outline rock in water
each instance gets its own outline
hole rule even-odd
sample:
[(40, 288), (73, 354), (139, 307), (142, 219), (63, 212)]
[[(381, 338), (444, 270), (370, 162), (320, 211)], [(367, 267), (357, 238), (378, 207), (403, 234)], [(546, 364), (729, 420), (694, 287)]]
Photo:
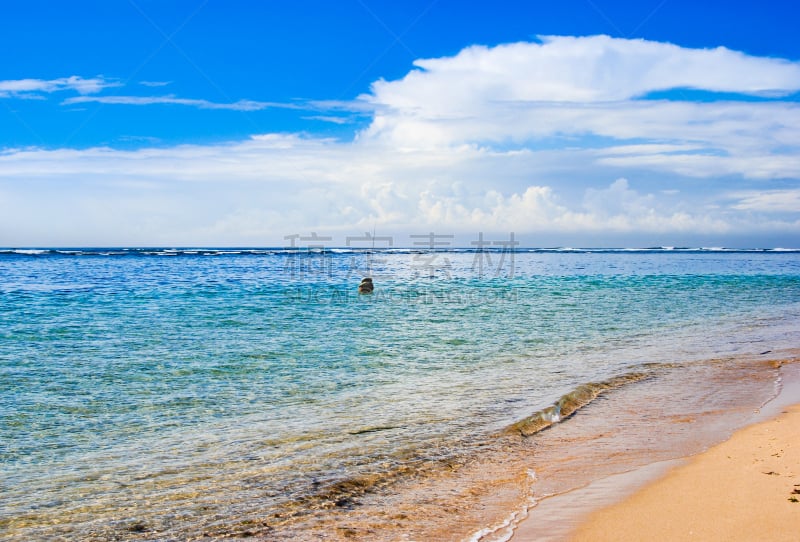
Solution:
[(358, 292), (361, 294), (365, 294), (372, 293), (374, 289), (374, 284), (373, 286), (372, 278), (367, 277), (362, 280), (358, 288)]

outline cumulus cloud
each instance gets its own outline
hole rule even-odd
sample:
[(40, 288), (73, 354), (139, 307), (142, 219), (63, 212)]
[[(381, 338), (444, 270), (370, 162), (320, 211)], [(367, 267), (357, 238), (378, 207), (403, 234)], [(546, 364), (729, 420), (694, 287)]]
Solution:
[(786, 95), (800, 89), (800, 65), (785, 60), (753, 57), (721, 47), (714, 49), (690, 49), (659, 42), (613, 38), (607, 36), (573, 37), (544, 36), (539, 43), (525, 42), (500, 45), (495, 47), (470, 46), (453, 57), (417, 60), (414, 65), (418, 68), (397, 82), (378, 81), (373, 85), (370, 99), (376, 103), (396, 109), (415, 109), (422, 113), (460, 115), (467, 109), (498, 102), (560, 102), (589, 103), (627, 100), (655, 91), (682, 88), (760, 95)]
[[(598, 37), (546, 37), (537, 42), (466, 48), (455, 56), (417, 61), (413, 70), (400, 80), (374, 82), (370, 92), (353, 102), (334, 101), (287, 105), (245, 100), (223, 103), (173, 96), (105, 96), (94, 90), (62, 101), (66, 105), (91, 102), (139, 106), (167, 104), (205, 109), (256, 110), (272, 107), (316, 108), (316, 120), (336, 122), (342, 112), (371, 115), (371, 123), (351, 141), (288, 134), (263, 134), (228, 143), (120, 150), (111, 148), (69, 149), (11, 149), (0, 152), (0, 245), (14, 243), (13, 231), (37, 232), (44, 222), (76, 244), (282, 244), (284, 235), (318, 230), (322, 235), (351, 234), (373, 230), (409, 233), (430, 231), (475, 233), (481, 231), (532, 233), (545, 244), (544, 234), (585, 236), (610, 232), (664, 240), (669, 245), (694, 234), (733, 235), (756, 231), (791, 236), (800, 234), (800, 196), (794, 187), (800, 178), (800, 105), (786, 97), (800, 89), (800, 63), (752, 56), (722, 48), (697, 50), (664, 43)], [(678, 88), (732, 93), (733, 98), (708, 102), (649, 97), (650, 93)], [(768, 96), (756, 102), (734, 99), (738, 95)]]
[(778, 176), (800, 176), (800, 165), (795, 158), (800, 150), (800, 105), (791, 101), (736, 101), (732, 99), (709, 102), (644, 99), (651, 92), (687, 88), (737, 95), (786, 96), (800, 90), (800, 62), (750, 56), (724, 48), (691, 49), (665, 43), (595, 36), (591, 37), (543, 37), (539, 43), (515, 43), (494, 47), (472, 46), (451, 57), (415, 61), (416, 68), (400, 80), (374, 82), (370, 93), (360, 98), (377, 109), (373, 121), (360, 137), (379, 140), (403, 149), (418, 149), (466, 144), (521, 146), (536, 149), (560, 137), (562, 146), (586, 147), (586, 138), (605, 138), (597, 161), (610, 166), (655, 168), (680, 174), (702, 177), (721, 174), (739, 174), (755, 178)]
[[(102, 244), (282, 244), (284, 235), (318, 231), (338, 238), (377, 227), (384, 232), (408, 234), (432, 228), (439, 232), (473, 234), (480, 231), (531, 233), (544, 240), (546, 234), (585, 234), (612, 232), (627, 234), (725, 233), (749, 226), (729, 220), (730, 204), (713, 211), (685, 199), (668, 203), (656, 193), (638, 191), (624, 178), (578, 189), (576, 198), (557, 186), (542, 184), (524, 176), (506, 188), (483, 175), (505, 160), (505, 167), (523, 169), (537, 156), (524, 153), (503, 155), (476, 148), (461, 148), (455, 157), (452, 153), (405, 154), (379, 147), (364, 148), (348, 143), (289, 135), (267, 134), (242, 142), (209, 146), (191, 145), (123, 151), (107, 148), (79, 150), (17, 150), (0, 153), (0, 188), (6, 195), (0, 229), (4, 236), (22, 228), (35, 232), (43, 216), (58, 227), (50, 234), (73, 235)], [(771, 227), (800, 232), (799, 225), (777, 221)]]

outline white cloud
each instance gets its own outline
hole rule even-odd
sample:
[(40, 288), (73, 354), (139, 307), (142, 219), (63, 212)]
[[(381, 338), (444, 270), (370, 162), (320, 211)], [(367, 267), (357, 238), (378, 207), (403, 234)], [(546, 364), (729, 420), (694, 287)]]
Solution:
[(800, 213), (800, 188), (793, 189), (777, 189), (761, 191), (753, 191), (733, 193), (730, 197), (739, 201), (731, 207), (741, 210), (765, 212), (779, 212)]
[(371, 93), (354, 102), (307, 102), (288, 105), (244, 100), (228, 103), (168, 96), (74, 96), (63, 101), (64, 105), (92, 102), (132, 105), (172, 104), (203, 109), (256, 110), (274, 107), (318, 108), (321, 120), (334, 120), (325, 112), (372, 113), (372, 123), (351, 142), (290, 134), (261, 134), (244, 141), (207, 145), (190, 145), (122, 151), (109, 148), (41, 150), (19, 149), (0, 152), (0, 246), (49, 238), (42, 225), (77, 244), (283, 244), (283, 235), (315, 230), (327, 235), (350, 235), (369, 230), (406, 233), (435, 230), (472, 233), (480, 231), (532, 233), (546, 245), (545, 234), (585, 236), (611, 232), (677, 244), (694, 235), (743, 235), (754, 231), (788, 237), (800, 235), (800, 121), (800, 104), (784, 100), (700, 102), (640, 99), (647, 92), (684, 87), (738, 94), (782, 96), (800, 89), (800, 66), (794, 62), (749, 56), (725, 49), (693, 50), (669, 44), (595, 36), (584, 38), (543, 38), (541, 42), (467, 48), (454, 57), (422, 60), (401, 80), (375, 82)]
[(629, 188), (628, 181), (622, 178), (601, 189), (589, 188), (585, 190), (582, 204), (562, 202), (555, 190), (548, 186), (527, 186), (522, 193), (504, 194), (491, 190), (485, 193), (482, 201), (472, 208), (453, 196), (434, 196), (426, 191), (420, 194), (419, 219), (428, 224), (449, 225), (457, 224), (461, 230), (480, 230), (488, 225), (499, 231), (554, 233), (577, 233), (592, 234), (610, 232), (627, 234), (642, 233), (650, 234), (703, 232), (712, 233), (726, 233), (734, 228), (720, 216), (714, 217), (699, 209), (688, 212), (660, 202), (654, 194), (642, 194)]
[(118, 96), (81, 96), (69, 98), (61, 102), (65, 105), (88, 103), (95, 103), (119, 105), (130, 105), (139, 106), (164, 104), (171, 105), (179, 105), (195, 107), (202, 109), (243, 111), (255, 111), (273, 108), (281, 108), (298, 109), (297, 105), (273, 102), (264, 102), (249, 100), (241, 100), (230, 103), (220, 103), (202, 99), (179, 98), (173, 95), (159, 96)]
[(119, 86), (119, 83), (101, 77), (85, 78), (78, 76), (72, 76), (49, 80), (37, 79), (0, 80), (0, 97), (25, 97), (71, 90), (83, 95), (98, 93), (107, 88)]
[[(479, 231), (531, 233), (544, 241), (546, 235), (616, 233), (633, 235), (723, 233), (752, 230), (752, 223), (731, 215), (730, 195), (719, 198), (720, 208), (711, 212), (702, 201), (637, 191), (623, 178), (599, 188), (583, 183), (574, 198), (558, 185), (536, 183), (527, 166), (549, 157), (535, 153), (496, 153), (477, 148), (461, 148), (456, 152), (398, 153), (394, 149), (288, 135), (266, 134), (244, 142), (210, 146), (186, 145), (169, 148), (122, 151), (106, 148), (79, 150), (17, 150), (0, 153), (0, 189), (8, 196), (0, 220), (0, 230), (6, 237), (17, 231), (38, 232), (43, 222), (51, 224), (53, 234), (81, 240), (77, 244), (282, 244), (284, 235), (315, 230), (339, 237), (372, 229), (403, 234), (429, 230), (474, 234)], [(500, 164), (519, 177), (503, 184), (485, 176)], [(776, 220), (767, 229), (800, 232), (800, 224)], [(0, 245), (10, 244), (11, 238), (0, 238)]]
[[(421, 150), (465, 144), (547, 148), (557, 139), (559, 147), (595, 148), (595, 163), (619, 169), (651, 169), (699, 178), (736, 174), (753, 179), (800, 176), (800, 104), (789, 101), (724, 101), (704, 102), (640, 99), (652, 91), (687, 88), (747, 95), (784, 96), (800, 90), (800, 62), (754, 57), (726, 49), (689, 49), (666, 43), (595, 36), (591, 37), (544, 37), (540, 43), (515, 43), (494, 47), (472, 46), (453, 57), (419, 60), (404, 79), (374, 82), (371, 93), (360, 98), (377, 108), (372, 123), (359, 137), (379, 141), (400, 149)], [(591, 138), (603, 138), (600, 146)]]
[(641, 196), (636, 192), (630, 189), (628, 180), (620, 177), (607, 188), (602, 189), (588, 188), (584, 198), (583, 206), (591, 212), (599, 216), (610, 216), (626, 214), (642, 215), (653, 211), (654, 199), (653, 195)]
[(352, 120), (348, 118), (328, 115), (313, 115), (309, 116), (303, 117), (304, 120), (314, 120), (336, 124), (341, 125), (347, 124), (352, 122)]
[(490, 47), (480, 46), (468, 47), (453, 57), (417, 60), (413, 63), (417, 68), (398, 81), (379, 81), (373, 84), (371, 95), (364, 97), (376, 104), (398, 110), (414, 111), (423, 116), (461, 115), (494, 103), (533, 102), (557, 102), (592, 103), (628, 100), (653, 91), (683, 88), (761, 95), (786, 95), (800, 89), (800, 65), (785, 60), (753, 57), (721, 47), (714, 49), (689, 49), (666, 43), (613, 38), (606, 36), (578, 37), (551, 37), (541, 37), (541, 43), (521, 42)]

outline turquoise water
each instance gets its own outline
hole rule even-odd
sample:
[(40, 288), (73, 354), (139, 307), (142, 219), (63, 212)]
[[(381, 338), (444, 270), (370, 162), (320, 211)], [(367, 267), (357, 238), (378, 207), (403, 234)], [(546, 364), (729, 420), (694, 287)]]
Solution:
[[(724, 355), (757, 354), (764, 344), (797, 346), (800, 307), (800, 251), (631, 250), (477, 252), (359, 251), (295, 252), (284, 250), (0, 250), (0, 535), (11, 539), (104, 538), (185, 539), (210, 531), (221, 535), (240, 532), (242, 520), (267, 522), (347, 497), (348, 482), (378, 485), (454, 457), (477, 452), (505, 428), (584, 383), (611, 378), (657, 362), (688, 361)], [(359, 297), (355, 286), (368, 273), (375, 277), (376, 293)]]

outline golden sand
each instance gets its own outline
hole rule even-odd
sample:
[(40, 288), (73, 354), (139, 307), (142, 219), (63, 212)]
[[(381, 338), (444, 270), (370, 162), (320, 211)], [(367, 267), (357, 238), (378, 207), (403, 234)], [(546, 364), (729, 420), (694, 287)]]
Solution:
[(677, 468), (620, 503), (592, 513), (571, 539), (575, 541), (643, 541), (647, 540), (758, 541), (800, 541), (800, 404), (785, 409), (777, 418), (745, 428), (734, 434), (732, 438), (694, 457), (685, 465)]

